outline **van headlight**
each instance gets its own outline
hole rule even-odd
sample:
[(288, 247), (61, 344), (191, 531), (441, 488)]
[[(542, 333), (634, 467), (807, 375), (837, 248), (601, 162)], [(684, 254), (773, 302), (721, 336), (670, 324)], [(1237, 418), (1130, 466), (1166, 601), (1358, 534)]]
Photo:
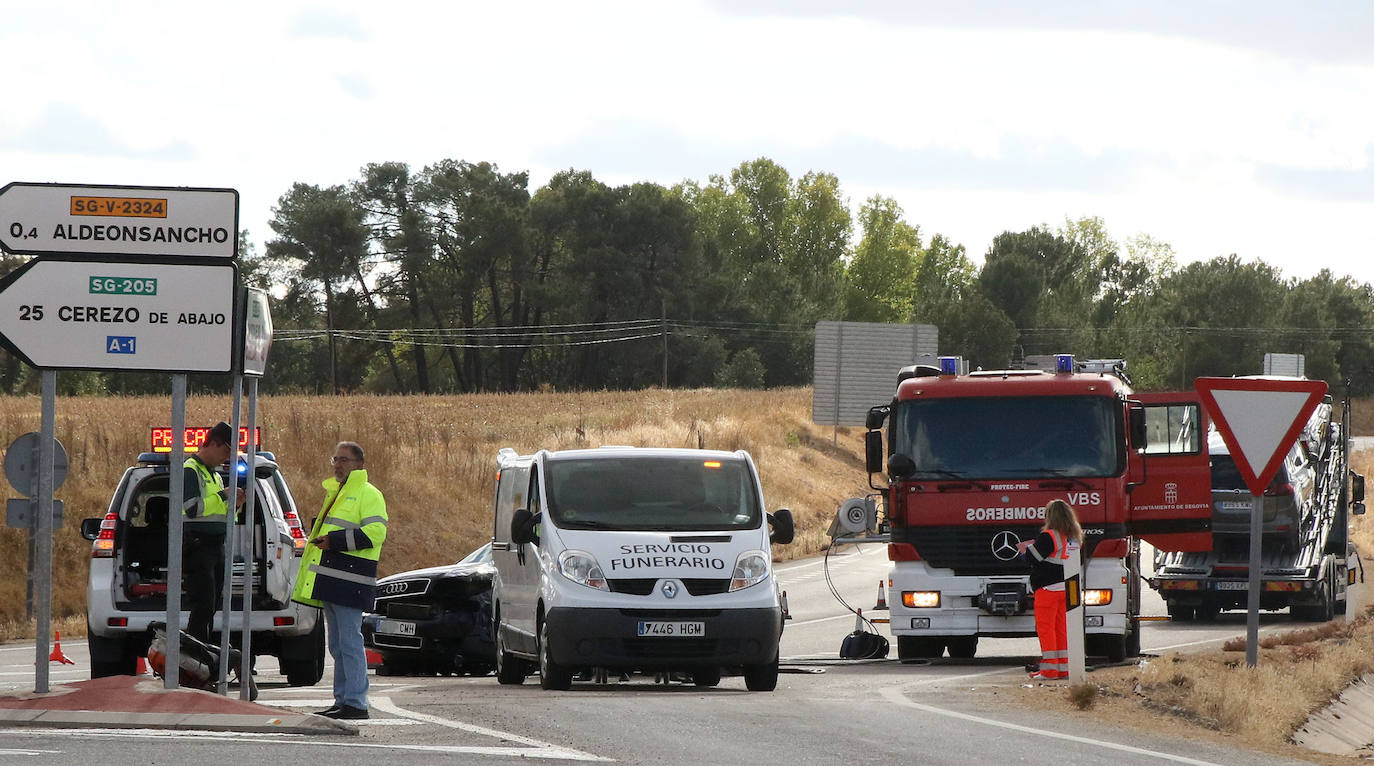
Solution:
[(767, 577), (769, 570), (769, 556), (762, 550), (752, 550), (740, 554), (736, 560), (729, 588), (729, 592), (740, 590), (757, 584)]
[(559, 565), (561, 574), (568, 579), (583, 586), (601, 590), (609, 590), (603, 571), (596, 559), (591, 554), (576, 550), (566, 550), (559, 555)]

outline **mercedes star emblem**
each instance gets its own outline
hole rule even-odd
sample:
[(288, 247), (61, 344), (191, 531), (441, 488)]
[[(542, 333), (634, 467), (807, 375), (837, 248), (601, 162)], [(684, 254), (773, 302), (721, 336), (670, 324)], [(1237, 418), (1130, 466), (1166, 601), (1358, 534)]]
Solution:
[(998, 533), (992, 538), (991, 548), (995, 557), (1003, 561), (1011, 561), (1019, 555), (1018, 545), (1021, 541), (1018, 535), (1010, 531), (1003, 531)]

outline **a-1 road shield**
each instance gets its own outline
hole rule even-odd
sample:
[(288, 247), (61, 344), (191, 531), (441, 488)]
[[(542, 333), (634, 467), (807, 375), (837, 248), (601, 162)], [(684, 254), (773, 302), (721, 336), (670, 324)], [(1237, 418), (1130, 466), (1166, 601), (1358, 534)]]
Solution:
[[(1212, 517), (1210, 459), (1207, 449), (1207, 416), (1196, 392), (1139, 393), (1131, 397), (1145, 406), (1147, 439), (1143, 446), (1143, 483), (1136, 484), (1129, 492), (1128, 531), (1164, 551), (1210, 551), (1212, 547)], [(1139, 461), (1141, 456), (1132, 454), (1131, 461)]]

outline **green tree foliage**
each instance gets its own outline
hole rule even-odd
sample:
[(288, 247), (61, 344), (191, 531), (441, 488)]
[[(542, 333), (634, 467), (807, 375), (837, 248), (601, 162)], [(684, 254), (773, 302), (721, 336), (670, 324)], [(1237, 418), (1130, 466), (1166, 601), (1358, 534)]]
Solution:
[(917, 274), (923, 259), (918, 228), (903, 220), (902, 211), (894, 199), (874, 195), (861, 208), (859, 219), (863, 235), (846, 270), (847, 289), (844, 316), (851, 321), (880, 322), (905, 322), (912, 316)]
[[(960, 245), (936, 233), (927, 244), (894, 200), (877, 193), (860, 205), (855, 223), (837, 177), (814, 171), (797, 176), (762, 156), (703, 182), (606, 184), (587, 170), (565, 169), (531, 194), (527, 172), (505, 172), (492, 163), (445, 159), (415, 171), (400, 161), (367, 164), (349, 184), (326, 187), (296, 182), (278, 201), (261, 255), (243, 231), (239, 264), (242, 281), (272, 290), (275, 339), (264, 392), (422, 392), (770, 385), (810, 382), (814, 323), (822, 319), (935, 324), (942, 351), (988, 369), (1020, 364), (1026, 354), (1070, 352), (1083, 357), (1125, 357), (1139, 388), (1187, 387), (1198, 374), (1253, 374), (1265, 352), (1303, 353), (1309, 373), (1337, 385), (1348, 379), (1356, 393), (1374, 393), (1374, 288), (1325, 271), (1306, 279), (1286, 279), (1273, 267), (1232, 256), (1178, 267), (1171, 247), (1145, 235), (1116, 239), (1098, 217), (998, 235), (979, 266)], [(165, 393), (167, 375), (88, 373), (60, 375), (63, 392)], [(35, 390), (38, 376), (0, 353), (0, 392)], [(228, 376), (193, 376), (195, 391), (227, 391)], [(0, 275), (24, 262), (0, 253)]]

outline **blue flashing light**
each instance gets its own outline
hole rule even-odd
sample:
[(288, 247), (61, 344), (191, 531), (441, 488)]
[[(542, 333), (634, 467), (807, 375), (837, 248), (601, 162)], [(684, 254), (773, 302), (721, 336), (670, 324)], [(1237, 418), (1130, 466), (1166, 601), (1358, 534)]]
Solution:
[(1072, 373), (1075, 371), (1074, 358), (1072, 354), (1058, 354), (1056, 357), (1056, 373)]
[(245, 462), (239, 461), (237, 465), (237, 474), (243, 475), (247, 473), (247, 466)]
[(958, 375), (958, 358), (953, 356), (943, 356), (939, 358), (941, 375)]

